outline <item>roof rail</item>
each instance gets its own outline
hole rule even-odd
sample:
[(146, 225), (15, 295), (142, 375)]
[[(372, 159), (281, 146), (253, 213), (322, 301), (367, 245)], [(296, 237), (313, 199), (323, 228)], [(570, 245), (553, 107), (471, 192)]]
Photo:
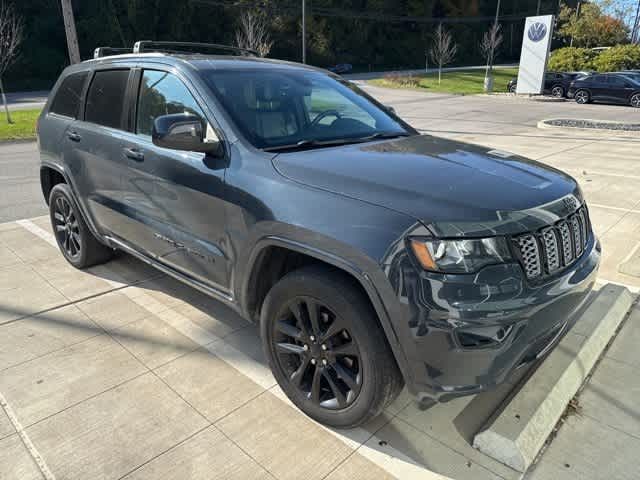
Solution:
[(133, 50), (129, 48), (120, 48), (110, 47), (99, 47), (94, 49), (94, 54), (93, 58), (95, 59), (107, 56), (128, 53), (133, 53)]
[(181, 53), (195, 53), (203, 49), (220, 50), (220, 51), (252, 56), (259, 56), (256, 51), (249, 49), (219, 44), (192, 42), (155, 41), (138, 41), (134, 44), (133, 53), (140, 53), (152, 51), (158, 52)]

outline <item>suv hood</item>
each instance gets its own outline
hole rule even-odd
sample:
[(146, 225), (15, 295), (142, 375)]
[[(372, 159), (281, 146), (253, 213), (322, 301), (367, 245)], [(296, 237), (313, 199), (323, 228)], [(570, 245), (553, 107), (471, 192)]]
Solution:
[(575, 180), (558, 170), (525, 158), (475, 145), (424, 135), (419, 135), (386, 141), (280, 154), (273, 159), (275, 168), (284, 176), (297, 182), (395, 210), (411, 216), (429, 226), (434, 234), (452, 236), (475, 234), (501, 234), (522, 232), (548, 224), (582, 203), (581, 194)]

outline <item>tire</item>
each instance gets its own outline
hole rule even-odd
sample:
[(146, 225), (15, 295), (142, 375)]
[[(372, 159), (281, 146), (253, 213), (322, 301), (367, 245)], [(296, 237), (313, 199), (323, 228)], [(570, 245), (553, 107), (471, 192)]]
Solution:
[[(264, 351), (277, 382), (293, 403), (308, 416), (325, 425), (340, 428), (352, 428), (362, 424), (379, 414), (399, 394), (404, 382), (376, 315), (368, 300), (346, 275), (328, 268), (306, 267), (287, 274), (267, 293), (261, 313), (261, 334)], [(312, 328), (310, 312), (316, 312), (316, 329)]]
[(556, 98), (564, 98), (565, 94), (565, 92), (564, 88), (560, 85), (555, 85), (551, 90), (551, 95)]
[(512, 85), (510, 86), (509, 87), (509, 92), (512, 93), (516, 93), (517, 87), (517, 85)]
[(630, 104), (631, 106), (636, 108), (640, 108), (640, 92), (632, 95), (630, 99)]
[(585, 104), (590, 103), (591, 99), (590, 93), (587, 90), (581, 89), (577, 91), (576, 91), (574, 96), (576, 103), (581, 104)]
[(50, 216), (52, 227), (59, 249), (67, 261), (76, 268), (82, 269), (108, 261), (113, 255), (113, 250), (100, 243), (88, 229), (73, 199), (70, 188), (67, 184), (61, 183), (54, 186), (50, 192), (49, 203)]

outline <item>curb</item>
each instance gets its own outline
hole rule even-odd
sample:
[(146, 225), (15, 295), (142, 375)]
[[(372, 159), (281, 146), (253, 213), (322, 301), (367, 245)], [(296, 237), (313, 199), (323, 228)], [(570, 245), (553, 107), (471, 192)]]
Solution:
[(593, 301), (578, 318), (576, 324), (496, 416), (489, 420), (484, 429), (474, 437), (473, 446), (489, 456), (520, 472), (525, 472), (534, 461), (571, 400), (587, 378), (590, 372), (632, 306), (635, 297), (624, 287), (606, 283)]
[[(537, 128), (542, 129), (555, 130), (565, 132), (602, 134), (625, 137), (637, 137), (640, 132), (636, 131), (630, 131), (599, 128), (589, 128), (573, 127), (553, 125), (545, 123), (555, 119), (546, 119), (538, 121)], [(603, 121), (591, 120), (599, 123), (608, 123)], [(613, 123), (623, 123), (621, 122), (610, 122)], [(589, 120), (591, 119), (579, 119), (582, 120)]]

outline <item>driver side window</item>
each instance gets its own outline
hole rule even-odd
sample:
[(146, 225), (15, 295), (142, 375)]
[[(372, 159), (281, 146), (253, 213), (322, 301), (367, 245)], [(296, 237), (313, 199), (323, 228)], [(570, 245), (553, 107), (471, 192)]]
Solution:
[(191, 94), (183, 83), (174, 75), (166, 72), (151, 70), (145, 70), (141, 80), (136, 117), (136, 133), (145, 136), (151, 136), (155, 118), (162, 115), (181, 113), (190, 113), (199, 117), (204, 121), (204, 114)]

